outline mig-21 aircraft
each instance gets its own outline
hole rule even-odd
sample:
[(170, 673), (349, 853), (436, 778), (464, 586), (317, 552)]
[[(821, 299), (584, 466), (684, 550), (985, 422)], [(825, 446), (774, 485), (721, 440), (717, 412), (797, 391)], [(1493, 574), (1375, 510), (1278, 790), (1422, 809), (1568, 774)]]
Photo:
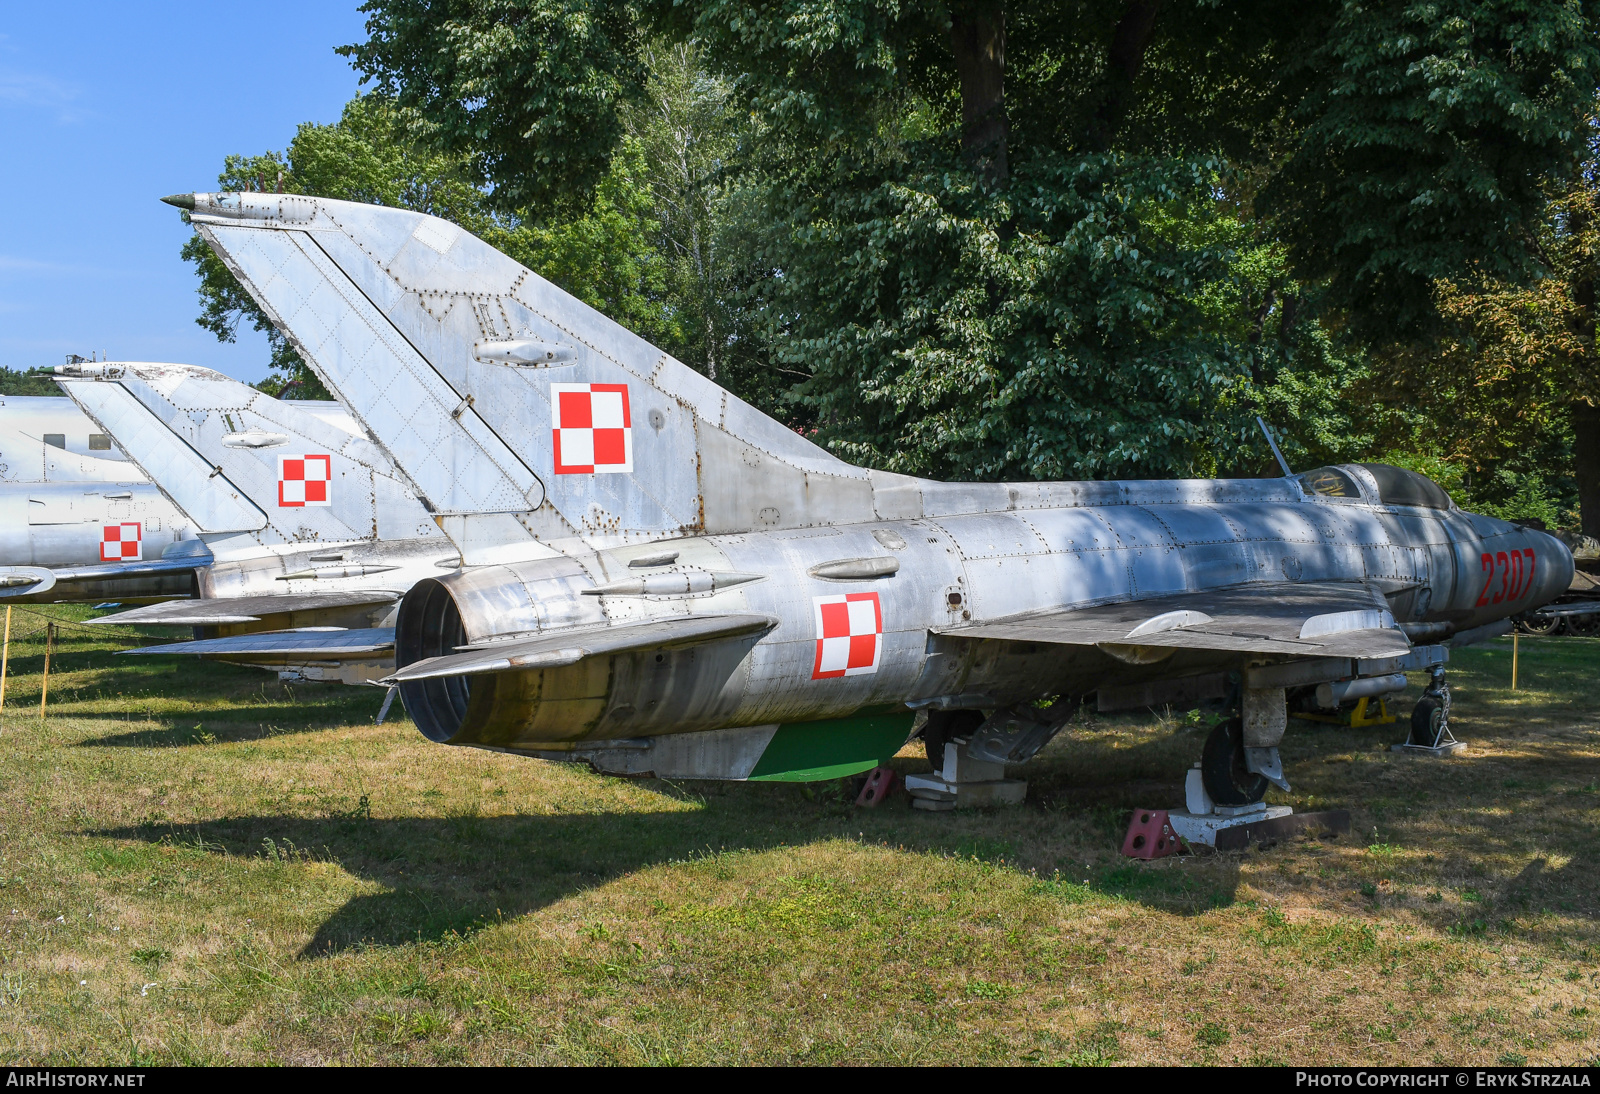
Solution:
[(98, 362), (58, 366), (56, 381), (192, 522), (209, 555), (196, 574), (196, 599), (150, 605), (94, 620), (99, 624), (164, 624), (196, 627), (199, 640), (127, 651), (132, 654), (190, 654), (273, 669), (285, 676), (363, 683), (392, 672), (393, 618), (400, 598), (418, 578), (454, 571), (458, 560), (446, 537), (376, 448), (338, 403), (284, 402), (209, 369), (169, 364)]
[(0, 598), (16, 601), (111, 600), (135, 602), (190, 594), (196, 551), (204, 552), (185, 519), (107, 436), (67, 398), (0, 395)]
[(1447, 721), (1446, 643), (1482, 640), (1567, 587), (1573, 560), (1553, 536), (1461, 510), (1428, 478), (1387, 465), (1347, 465), (1263, 480), (946, 483), (856, 467), (836, 458), (452, 223), (409, 211), (300, 196), (231, 193), (172, 196), (203, 237), (401, 471), (460, 550), (468, 569), (416, 582), (399, 606), (394, 681), (419, 729), (434, 741), (589, 763), (601, 771), (703, 778), (805, 780), (865, 771), (900, 749), (918, 711), (935, 775), (906, 783), (924, 809), (1017, 799), (1021, 783), (1004, 777), (1057, 733), (1078, 700), (1146, 706), (1228, 692), (1234, 711), (1206, 740), (1199, 775), (1212, 804), (1243, 809), (1287, 782), (1278, 753), (1290, 702), (1327, 705), (1404, 688), (1406, 670), (1432, 671), (1433, 684), (1413, 715), (1414, 731), (1437, 740)]

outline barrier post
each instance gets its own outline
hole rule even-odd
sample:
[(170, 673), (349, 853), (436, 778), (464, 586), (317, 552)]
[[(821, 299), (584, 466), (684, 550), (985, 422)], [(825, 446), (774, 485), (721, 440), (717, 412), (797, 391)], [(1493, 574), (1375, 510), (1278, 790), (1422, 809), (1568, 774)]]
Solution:
[(45, 717), (47, 692), (51, 653), (55, 636), (56, 627), (55, 623), (48, 623), (46, 630), (46, 645), (42, 683), (39, 716), (42, 721)]
[(9, 636), (11, 625), (12, 606), (8, 605), (5, 610), (4, 637), (0, 644), (0, 712), (4, 709), (5, 692), (9, 650)]

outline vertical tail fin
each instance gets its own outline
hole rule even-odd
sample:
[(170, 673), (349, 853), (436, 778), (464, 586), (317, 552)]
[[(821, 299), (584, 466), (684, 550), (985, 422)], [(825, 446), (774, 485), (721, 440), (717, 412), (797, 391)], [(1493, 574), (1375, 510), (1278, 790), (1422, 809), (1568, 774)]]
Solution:
[(201, 234), (438, 513), (465, 519), (444, 526), (469, 537), (471, 519), (510, 513), (491, 525), (490, 539), (554, 543), (568, 537), (590, 543), (921, 515), (918, 481), (848, 466), (452, 223), (414, 212), (324, 199), (250, 194), (197, 194), (191, 219)]
[[(214, 542), (265, 546), (443, 537), (424, 507), (396, 477), (392, 466), (371, 441), (303, 408), (287, 404), (211, 370), (181, 365), (130, 363), (103, 363), (58, 367), (58, 383)], [(229, 553), (220, 543), (219, 558)]]

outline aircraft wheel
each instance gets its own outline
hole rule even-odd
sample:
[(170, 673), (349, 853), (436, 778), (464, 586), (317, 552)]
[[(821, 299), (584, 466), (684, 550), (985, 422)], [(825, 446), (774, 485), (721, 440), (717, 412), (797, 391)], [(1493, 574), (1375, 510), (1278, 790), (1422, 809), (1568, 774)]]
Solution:
[(1410, 721), (1411, 725), (1407, 743), (1425, 747), (1434, 747), (1440, 736), (1444, 715), (1443, 706), (1437, 699), (1425, 696), (1418, 701), (1413, 708)]
[(935, 771), (940, 771), (943, 767), (945, 746), (952, 738), (968, 736), (985, 721), (985, 716), (978, 710), (951, 710), (947, 711), (930, 711), (923, 733), (923, 740), (927, 756)]
[(1227, 806), (1244, 806), (1262, 800), (1270, 784), (1264, 776), (1248, 770), (1245, 764), (1242, 718), (1235, 717), (1218, 724), (1209, 736), (1203, 749), (1201, 768), (1203, 783), (1207, 793), (1215, 804)]

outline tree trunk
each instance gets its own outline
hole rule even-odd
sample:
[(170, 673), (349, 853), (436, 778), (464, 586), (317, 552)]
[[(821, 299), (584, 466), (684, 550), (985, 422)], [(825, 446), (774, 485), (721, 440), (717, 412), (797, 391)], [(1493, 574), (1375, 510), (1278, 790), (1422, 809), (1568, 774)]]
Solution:
[(1600, 408), (1579, 401), (1572, 406), (1572, 422), (1574, 434), (1574, 471), (1578, 486), (1581, 520), (1581, 530), (1584, 535), (1600, 538)]
[[(1600, 408), (1577, 398), (1572, 405), (1572, 421), (1574, 433), (1574, 471), (1579, 493), (1581, 531), (1585, 535), (1600, 538)], [(1596, 286), (1593, 268), (1580, 270), (1572, 283), (1572, 295), (1575, 311), (1572, 324), (1583, 343), (1592, 366), (1596, 350)], [(1585, 225), (1575, 216), (1571, 228), (1580, 233)], [(1593, 368), (1584, 371), (1593, 376)]]
[(949, 33), (962, 97), (961, 149), (986, 184), (997, 185), (1008, 179), (1007, 145), (1009, 128), (1004, 99), (1005, 5), (999, 0), (975, 0), (955, 8)]
[(1160, 0), (1128, 0), (1114, 32), (1107, 55), (1106, 72), (1100, 102), (1089, 124), (1086, 142), (1089, 148), (1096, 151), (1107, 151), (1133, 100), (1133, 86), (1152, 36), (1155, 20), (1160, 7)]

